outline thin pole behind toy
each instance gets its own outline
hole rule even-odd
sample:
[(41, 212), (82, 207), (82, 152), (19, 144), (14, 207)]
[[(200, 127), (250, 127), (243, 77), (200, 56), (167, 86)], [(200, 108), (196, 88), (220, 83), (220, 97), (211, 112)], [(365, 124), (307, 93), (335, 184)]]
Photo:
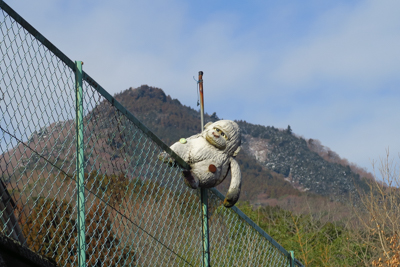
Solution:
[[(208, 212), (208, 193), (207, 189), (203, 188), (200, 188), (201, 196), (202, 218), (202, 228), (203, 234), (202, 232), (203, 244), (203, 265), (204, 267), (208, 267), (210, 266), (210, 262), (209, 239), (209, 235)], [(204, 127), (204, 108), (203, 85), (203, 72), (199, 70), (199, 77), (198, 84), (199, 82), (200, 102), (201, 125), (201, 130), (203, 133)]]
[(203, 77), (203, 72), (201, 71), (199, 71), (199, 78), (198, 83), (199, 83), (200, 101), (200, 106), (201, 124), (201, 130), (203, 133), (204, 127), (204, 102), (203, 85), (203, 80), (202, 75)]

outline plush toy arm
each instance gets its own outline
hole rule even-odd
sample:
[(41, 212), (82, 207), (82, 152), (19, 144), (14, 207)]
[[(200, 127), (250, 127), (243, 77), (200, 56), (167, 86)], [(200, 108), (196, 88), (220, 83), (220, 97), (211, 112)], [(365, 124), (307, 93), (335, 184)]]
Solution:
[[(186, 145), (179, 142), (177, 142), (170, 147), (179, 157), (180, 157), (186, 162), (188, 162), (189, 158), (189, 153), (188, 153)], [(164, 151), (165, 152), (160, 153), (158, 157), (161, 160), (165, 163), (167, 163), (171, 165), (174, 165), (175, 161), (168, 153)]]
[(231, 158), (230, 166), (231, 172), (231, 183), (227, 194), (224, 201), (224, 206), (228, 208), (234, 206), (238, 199), (239, 199), (241, 187), (241, 173), (239, 165), (235, 159)]
[(170, 147), (178, 156), (179, 156), (186, 162), (188, 162), (189, 158), (189, 153), (188, 149), (187, 144), (183, 144), (179, 142), (177, 142)]

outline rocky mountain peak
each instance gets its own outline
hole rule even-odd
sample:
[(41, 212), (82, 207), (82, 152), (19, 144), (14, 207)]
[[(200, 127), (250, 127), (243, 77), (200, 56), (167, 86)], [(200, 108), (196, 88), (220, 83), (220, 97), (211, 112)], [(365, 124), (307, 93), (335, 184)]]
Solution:
[(151, 87), (147, 85), (141, 85), (140, 87), (136, 88), (129, 88), (128, 93), (129, 91), (129, 96), (133, 98), (134, 100), (138, 100), (141, 98), (157, 99), (162, 101), (163, 102), (167, 102), (167, 97), (163, 90), (159, 88), (153, 87)]

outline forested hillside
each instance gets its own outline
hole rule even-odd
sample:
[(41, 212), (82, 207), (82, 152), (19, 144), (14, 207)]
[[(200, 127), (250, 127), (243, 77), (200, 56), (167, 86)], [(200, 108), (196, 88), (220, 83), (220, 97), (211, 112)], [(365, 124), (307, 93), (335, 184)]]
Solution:
[[(347, 164), (343, 165), (339, 163), (327, 161), (317, 153), (310, 149), (306, 140), (293, 134), (290, 126), (284, 130), (280, 130), (271, 126), (254, 125), (243, 121), (238, 122), (244, 134), (244, 138), (250, 143), (255, 143), (254, 139), (265, 142), (268, 150), (265, 158), (258, 157), (258, 161), (269, 169), (283, 175), (290, 182), (305, 191), (310, 191), (321, 195), (330, 196), (337, 200), (339, 200), (350, 193), (355, 193), (357, 187), (367, 190), (366, 178), (355, 172)], [(314, 141), (310, 138), (309, 143)], [(252, 153), (257, 156), (254, 152)]]

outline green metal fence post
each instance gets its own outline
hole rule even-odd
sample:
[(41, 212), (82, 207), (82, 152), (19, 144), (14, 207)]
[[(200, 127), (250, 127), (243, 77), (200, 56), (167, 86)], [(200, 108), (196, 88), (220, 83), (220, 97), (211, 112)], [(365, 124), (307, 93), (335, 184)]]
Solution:
[(85, 255), (86, 251), (85, 232), (85, 206), (84, 183), (84, 161), (83, 138), (83, 92), (82, 85), (83, 81), (82, 64), (84, 64), (80, 61), (75, 61), (76, 68), (75, 69), (76, 97), (76, 154), (76, 163), (77, 185), (77, 198), (78, 238), (78, 266), (82, 267), (86, 266), (86, 260)]
[(210, 266), (210, 259), (209, 242), (209, 238), (208, 209), (208, 193), (207, 189), (203, 188), (201, 188), (201, 198), (202, 214), (202, 218), (203, 228), (202, 226), (203, 232), (202, 236), (203, 238), (203, 266), (206, 267)]
[(289, 251), (290, 255), (290, 267), (294, 267), (295, 266), (295, 262), (294, 251)]
[[(210, 266), (210, 262), (209, 239), (209, 234), (208, 211), (208, 193), (207, 189), (203, 188), (200, 189), (201, 194), (201, 198), (202, 220), (202, 224), (203, 258), (203, 265), (204, 267), (208, 267)], [(201, 119), (201, 129), (203, 132), (204, 128), (204, 108), (203, 85), (203, 78), (202, 80), (203, 72), (199, 70), (199, 81), (198, 79), (200, 95)]]

